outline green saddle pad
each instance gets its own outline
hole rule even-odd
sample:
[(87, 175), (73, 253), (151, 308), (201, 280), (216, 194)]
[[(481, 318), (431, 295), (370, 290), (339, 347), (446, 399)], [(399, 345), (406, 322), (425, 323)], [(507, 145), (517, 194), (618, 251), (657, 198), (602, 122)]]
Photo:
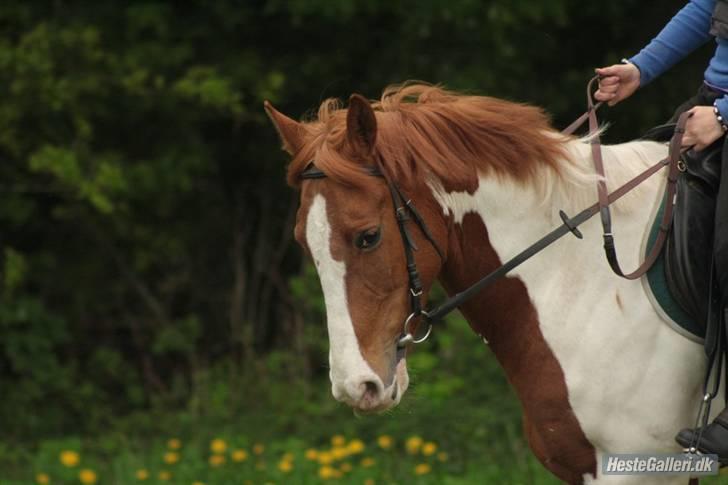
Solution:
[[(646, 290), (651, 297), (653, 305), (664, 320), (685, 337), (697, 341), (702, 341), (705, 336), (705, 332), (701, 325), (694, 321), (678, 304), (671, 294), (668, 287), (665, 272), (664, 249), (655, 263), (647, 273), (644, 281)], [(652, 247), (658, 235), (660, 223), (665, 207), (665, 200), (663, 199), (651, 226), (645, 251)]]

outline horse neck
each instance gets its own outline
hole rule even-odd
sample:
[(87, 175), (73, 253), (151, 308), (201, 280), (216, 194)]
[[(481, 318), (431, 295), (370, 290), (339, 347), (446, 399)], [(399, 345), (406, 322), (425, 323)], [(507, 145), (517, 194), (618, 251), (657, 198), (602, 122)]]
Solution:
[[(548, 325), (548, 332), (578, 332), (585, 322), (564, 316), (567, 312), (556, 306), (579, 302), (584, 308), (598, 301), (606, 294), (614, 301), (616, 290), (618, 302), (621, 281), (609, 271), (601, 249), (599, 220), (593, 219), (580, 228), (586, 237), (582, 241), (567, 235), (462, 306), (461, 310), (475, 331), (487, 339), (493, 351), (512, 379), (521, 380), (531, 377), (517, 375), (526, 371), (523, 362), (539, 362), (549, 351), (543, 339), (541, 325)], [(521, 184), (503, 177), (481, 176), (475, 191), (451, 192), (433, 190), (436, 199), (451, 219), (448, 249), (448, 260), (439, 277), (449, 293), (461, 291), (562, 223), (557, 213), (561, 207), (572, 215), (596, 200), (596, 190), (591, 186), (582, 187), (581, 192), (573, 194), (576, 203), (570, 202), (571, 193), (564, 200), (564, 186), (555, 191), (551, 201), (545, 203), (535, 184)], [(630, 197), (629, 206), (642, 206), (641, 211), (633, 208), (613, 211), (614, 227), (619, 231), (622, 258), (629, 268), (637, 263), (641, 239), (652, 204), (656, 198), (660, 180), (656, 177)], [(606, 149), (605, 160), (611, 163), (609, 186), (613, 188), (630, 178), (644, 167), (662, 158), (666, 150), (658, 145), (631, 144)], [(569, 149), (585, 164), (589, 163), (588, 146), (573, 142)]]
[[(536, 348), (529, 346), (529, 336), (538, 332), (537, 312), (531, 304), (526, 286), (519, 279), (507, 277), (501, 279), (461, 306), (461, 311), (475, 332), (486, 339), (510, 378), (518, 381), (523, 380), (516, 374), (524, 367), (518, 363)], [(464, 193), (458, 202), (451, 193), (450, 214), (451, 219), (448, 247), (448, 259), (440, 275), (440, 280), (448, 293), (452, 295), (466, 288), (501, 265), (503, 261), (492, 244), (488, 229), (481, 214), (489, 210), (478, 198), (483, 188), (482, 182), (470, 201)], [(514, 239), (518, 240), (519, 226), (513, 226)], [(530, 221), (522, 220), (520, 224), (528, 225)], [(517, 211), (512, 214), (514, 219), (518, 218)], [(533, 359), (538, 359), (538, 355), (533, 355)], [(458, 213), (459, 208), (464, 212)]]

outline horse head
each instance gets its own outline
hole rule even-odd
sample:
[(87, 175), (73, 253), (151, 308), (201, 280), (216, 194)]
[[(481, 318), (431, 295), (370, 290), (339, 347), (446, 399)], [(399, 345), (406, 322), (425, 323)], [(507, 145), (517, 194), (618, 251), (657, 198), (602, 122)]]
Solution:
[[(409, 381), (406, 365), (406, 348), (398, 344), (405, 320), (412, 313), (410, 283), (405, 254), (405, 241), (395, 216), (394, 203), (385, 177), (371, 175), (381, 169), (377, 118), (388, 114), (374, 110), (368, 100), (353, 94), (347, 110), (326, 103), (315, 122), (299, 123), (278, 112), (267, 102), (265, 107), (282, 140), (284, 149), (293, 156), (288, 182), (300, 188), (300, 201), (295, 230), (296, 240), (312, 258), (317, 270), (324, 295), (330, 344), (329, 357), (332, 394), (338, 400), (346, 403), (359, 412), (381, 412), (397, 405), (407, 389)], [(408, 231), (416, 250), (417, 269), (422, 282), (424, 299), (443, 263), (433, 245), (414, 227)], [(413, 185), (405, 187), (419, 205), (419, 209), (442, 248), (447, 231), (442, 211), (431, 198), (422, 198), (427, 191)], [(315, 167), (320, 176), (308, 178), (300, 175)]]

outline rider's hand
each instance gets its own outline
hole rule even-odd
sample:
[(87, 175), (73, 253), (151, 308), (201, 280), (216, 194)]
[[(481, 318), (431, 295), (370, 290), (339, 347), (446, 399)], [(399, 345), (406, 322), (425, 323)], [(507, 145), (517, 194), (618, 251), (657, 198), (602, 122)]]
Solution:
[(640, 82), (640, 71), (634, 64), (628, 63), (623, 64), (617, 64), (602, 68), (598, 68), (594, 71), (601, 77), (599, 81), (599, 87), (594, 96), (598, 101), (606, 101), (609, 106), (612, 106), (632, 95), (639, 88)]
[(703, 150), (721, 137), (725, 133), (720, 122), (718, 120), (712, 106), (697, 106), (688, 111), (691, 115), (686, 124), (685, 131), (682, 142), (683, 147), (692, 147), (697, 151)]

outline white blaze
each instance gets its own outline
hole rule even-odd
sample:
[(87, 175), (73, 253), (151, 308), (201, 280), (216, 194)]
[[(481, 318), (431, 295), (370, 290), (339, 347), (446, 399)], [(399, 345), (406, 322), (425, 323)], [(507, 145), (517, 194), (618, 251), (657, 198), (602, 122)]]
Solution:
[(365, 390), (359, 385), (368, 380), (378, 380), (377, 376), (362, 356), (348, 307), (345, 278), (346, 274), (346, 264), (342, 261), (337, 261), (333, 258), (330, 247), (331, 230), (326, 211), (326, 201), (322, 194), (316, 194), (307, 214), (306, 231), (306, 241), (317, 269), (325, 300), (330, 348), (329, 352), (330, 374), (333, 395), (336, 399), (356, 402)]

